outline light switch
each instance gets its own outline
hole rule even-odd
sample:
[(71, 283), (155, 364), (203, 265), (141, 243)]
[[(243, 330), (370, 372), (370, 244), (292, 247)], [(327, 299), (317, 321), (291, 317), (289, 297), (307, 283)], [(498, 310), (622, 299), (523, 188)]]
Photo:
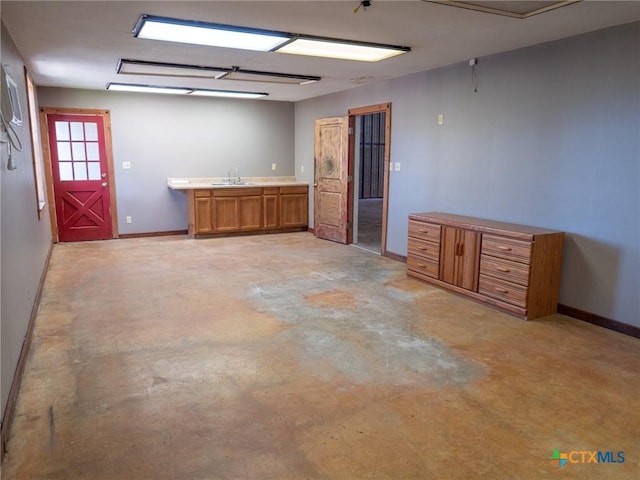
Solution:
[(275, 171), (277, 169), (277, 165), (276, 163), (272, 163), (271, 169), (273, 170), (271, 171)]
[(438, 114), (438, 125), (443, 125), (444, 121), (444, 117), (443, 113), (439, 113), (441, 114)]
[(131, 169), (131, 162), (125, 161), (126, 162), (122, 162), (122, 168), (125, 169)]
[(300, 168), (301, 173), (304, 173), (304, 165), (301, 165)]

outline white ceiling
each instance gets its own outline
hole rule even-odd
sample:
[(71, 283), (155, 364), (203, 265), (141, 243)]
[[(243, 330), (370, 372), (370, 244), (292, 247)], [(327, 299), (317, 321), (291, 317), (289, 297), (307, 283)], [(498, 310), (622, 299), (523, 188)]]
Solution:
[[(583, 1), (527, 18), (515, 18), (423, 1), (374, 0), (369, 8), (353, 13), (360, 0), (328, 1), (308, 0), (286, 1), (20, 1), (1, 0), (2, 19), (23, 57), (37, 85), (104, 90), (108, 82), (116, 82), (261, 91), (269, 93), (269, 100), (296, 101), (348, 89), (363, 84), (378, 82), (394, 77), (478, 58), (481, 67), (482, 57), (621, 24), (640, 20), (640, 1)], [(134, 38), (131, 31), (142, 13), (154, 15), (322, 36), (391, 44), (412, 47), (410, 53), (375, 63), (359, 62), (168, 43)], [(320, 82), (309, 85), (286, 85), (240, 81), (185, 78), (184, 79), (118, 75), (116, 69), (119, 58), (221, 67), (238, 66), (245, 69), (318, 76), (323, 77)], [(553, 2), (520, 2), (528, 8), (545, 5)], [(478, 2), (494, 6), (508, 6), (517, 2)]]

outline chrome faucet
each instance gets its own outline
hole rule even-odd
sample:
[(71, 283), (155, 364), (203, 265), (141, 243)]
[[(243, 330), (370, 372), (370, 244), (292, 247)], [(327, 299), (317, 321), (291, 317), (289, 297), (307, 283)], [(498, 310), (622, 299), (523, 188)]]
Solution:
[(227, 179), (227, 183), (232, 184), (239, 184), (241, 183), (241, 179), (238, 168), (231, 168), (228, 173)]

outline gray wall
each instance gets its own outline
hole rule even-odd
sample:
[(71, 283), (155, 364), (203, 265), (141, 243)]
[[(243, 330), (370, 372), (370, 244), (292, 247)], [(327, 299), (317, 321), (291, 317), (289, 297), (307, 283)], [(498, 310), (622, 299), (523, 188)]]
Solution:
[[(481, 59), (477, 68), (479, 86), (477, 94), (473, 90), (470, 67), (466, 63), (420, 73), (295, 104), (296, 164), (299, 180), (313, 181), (313, 124), (315, 118), (344, 115), (350, 108), (392, 101), (391, 161), (401, 163), (401, 172), (391, 172), (389, 198), (388, 250), (406, 256), (407, 216), (411, 212), (442, 211), (557, 229), (566, 231), (560, 303), (640, 327), (640, 66), (640, 24), (636, 23)], [(437, 125), (437, 114), (444, 113), (444, 125)]]
[[(119, 232), (123, 234), (182, 230), (187, 228), (186, 194), (170, 190), (166, 187), (167, 177), (209, 177), (226, 176), (230, 168), (238, 168), (242, 176), (294, 176), (294, 126), (293, 103), (246, 100), (237, 100), (53, 88), (38, 88), (39, 106), (111, 110), (112, 134)], [(131, 170), (121, 169), (124, 161), (131, 162)], [(132, 216), (133, 224), (125, 224), (125, 216)], [(272, 162), (277, 164), (277, 171), (271, 171)]]
[[(13, 157), (18, 168), (11, 171), (7, 169), (8, 152), (7, 143), (0, 143), (0, 208), (1, 212), (0, 231), (1, 260), (0, 265), (1, 306), (0, 311), (0, 371), (0, 393), (3, 415), (14, 374), (27, 329), (36, 294), (51, 244), (50, 222), (46, 208), (39, 219), (34, 181), (32, 150), (30, 133), (23, 60), (17, 51), (15, 46), (2, 23), (1, 32), (1, 62), (13, 76), (18, 86), (24, 123), (15, 129), (24, 148), (21, 153), (13, 149)], [(7, 139), (5, 133), (0, 133), (3, 142)]]

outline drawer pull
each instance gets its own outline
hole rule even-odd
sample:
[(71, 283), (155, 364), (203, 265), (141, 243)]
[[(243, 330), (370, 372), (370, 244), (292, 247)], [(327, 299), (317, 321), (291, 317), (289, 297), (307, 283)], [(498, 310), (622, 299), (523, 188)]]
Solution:
[(498, 247), (500, 250), (507, 251), (511, 251), (512, 249), (511, 247), (499, 245)]
[(429, 233), (429, 230), (427, 229), (419, 229), (419, 232), (422, 233)]
[(419, 250), (423, 251), (427, 251), (429, 249), (426, 247), (419, 247)]
[(494, 287), (495, 290), (499, 292), (504, 294), (508, 294), (510, 292), (507, 290), (502, 288), (496, 287)]
[(496, 267), (496, 271), (497, 270), (501, 272), (507, 273), (511, 271), (510, 270), (509, 268), (501, 267)]
[(427, 265), (419, 263), (416, 265), (420, 268), (427, 268)]

